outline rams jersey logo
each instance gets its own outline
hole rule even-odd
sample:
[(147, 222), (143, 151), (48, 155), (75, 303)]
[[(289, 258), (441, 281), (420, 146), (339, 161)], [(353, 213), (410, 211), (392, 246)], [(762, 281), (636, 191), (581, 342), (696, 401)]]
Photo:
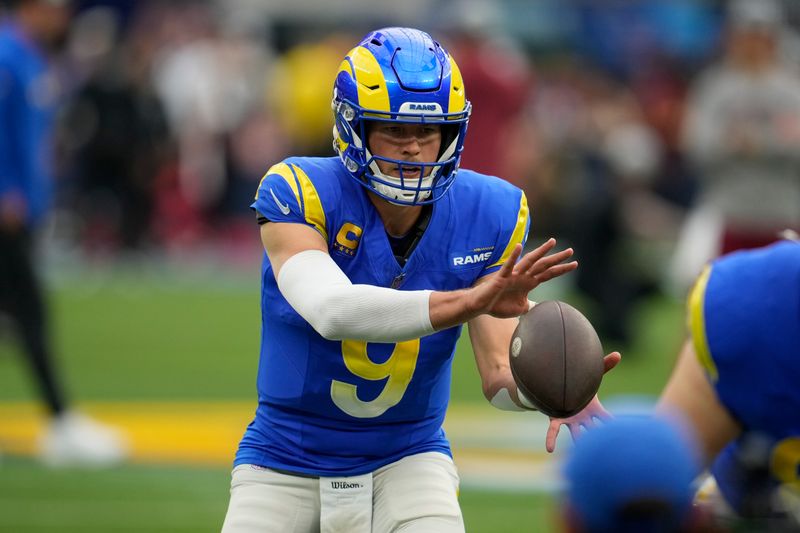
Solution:
[(450, 256), (450, 263), (451, 267), (455, 267), (470, 266), (487, 262), (492, 256), (494, 246), (490, 247), (476, 248), (470, 251), (466, 252), (455, 253)]

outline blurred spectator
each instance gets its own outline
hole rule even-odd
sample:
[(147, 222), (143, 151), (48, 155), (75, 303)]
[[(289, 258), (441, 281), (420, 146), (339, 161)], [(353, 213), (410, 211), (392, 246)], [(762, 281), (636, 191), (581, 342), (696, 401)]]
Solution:
[(528, 59), (502, 29), (497, 7), (493, 3), (462, 0), (455, 3), (451, 11), (457, 15), (448, 30), (449, 36), (446, 40), (452, 55), (460, 59), (459, 66), (465, 84), (469, 89), (468, 99), (474, 104), (470, 122), (470, 131), (462, 157), (462, 165), (475, 171), (501, 177), (520, 187), (524, 187), (524, 182), (537, 157), (536, 138), (528, 132), (522, 115), (533, 93), (534, 77)]
[(69, 19), (69, 8), (65, 0), (20, 0), (12, 3), (8, 17), (0, 21), (0, 303), (18, 330), (23, 350), (39, 387), (49, 418), (48, 426), (40, 441), (40, 452), (44, 461), (56, 465), (77, 463), (106, 464), (118, 461), (125, 456), (124, 443), (117, 433), (70, 409), (53, 364), (43, 292), (36, 271), (34, 233), (45, 218), (50, 203), (52, 154), (51, 145), (53, 115), (59, 94), (59, 85), (48, 65), (49, 48), (61, 41)]
[(545, 212), (545, 224), (553, 224), (555, 233), (566, 237), (574, 246), (582, 265), (576, 274), (577, 287), (597, 305), (588, 311), (601, 336), (612, 341), (625, 343), (629, 340), (631, 311), (638, 299), (654, 287), (655, 272), (648, 272), (632, 251), (636, 242), (660, 237), (673, 222), (671, 211), (652, 191), (652, 181), (661, 164), (662, 144), (654, 131), (645, 121), (638, 103), (628, 88), (602, 71), (582, 65), (567, 58), (554, 70), (542, 71), (535, 110), (535, 118), (542, 145), (542, 165), (534, 177), (535, 183), (531, 204)]
[(330, 135), (333, 124), (331, 109), (332, 92), (328, 86), (313, 82), (317, 79), (334, 78), (343, 58), (356, 38), (350, 35), (334, 33), (316, 42), (298, 44), (290, 49), (278, 59), (268, 81), (268, 100), (289, 143), (291, 151), (299, 151), (313, 155), (330, 156), (334, 153), (331, 146)]
[(564, 508), (566, 531), (574, 533), (617, 533), (710, 531), (692, 511), (692, 484), (696, 470), (696, 459), (692, 443), (668, 422), (657, 418), (633, 415), (614, 419), (588, 432), (578, 440), (566, 462), (564, 470), (567, 486)]
[[(693, 201), (696, 191), (696, 176), (687, 163), (681, 145), (681, 133), (691, 71), (686, 63), (680, 62), (664, 54), (659, 54), (654, 56), (632, 74), (629, 85), (640, 104), (645, 122), (650, 125), (661, 140), (663, 150), (660, 168), (656, 170), (652, 187), (655, 193), (680, 211), (675, 215), (682, 217)], [(680, 220), (670, 222), (671, 227), (679, 226)]]
[(154, 201), (154, 178), (164, 159), (169, 134), (163, 110), (139, 64), (136, 35), (126, 40), (115, 12), (108, 8), (98, 7), (82, 13), (73, 25), (70, 49), (74, 66), (86, 77), (72, 99), (64, 126), (70, 153), (66, 155), (73, 166), (76, 212), (81, 219), (81, 238), (90, 251), (105, 250), (139, 250), (150, 241), (150, 225)]
[(265, 47), (250, 34), (259, 28), (241, 24), (241, 18), (224, 18), (224, 12), (215, 12), (212, 5), (201, 2), (192, 2), (187, 5), (163, 7), (163, 15), (170, 26), (154, 65), (153, 74), (156, 91), (166, 110), (170, 128), (176, 137), (178, 158), (176, 170), (162, 173), (158, 179), (157, 232), (165, 242), (202, 242), (224, 212), (231, 183), (231, 136), (244, 124), (254, 125), (253, 119), (264, 113), (265, 73), (271, 61)]
[(693, 88), (687, 108), (683, 141), (684, 149), (698, 169), (700, 180), (699, 198), (687, 221), (674, 259), (673, 276), (679, 287), (688, 286), (707, 260), (719, 254), (738, 249), (761, 246), (777, 240), (778, 231), (788, 227), (800, 229), (800, 82), (796, 67), (783, 61), (780, 38), (784, 33), (782, 6), (773, 0), (738, 0), (729, 4), (725, 53), (721, 61), (704, 73)]
[(708, 54), (718, 34), (718, 21), (716, 2), (692, 0), (574, 0), (566, 4), (572, 4), (577, 14), (575, 44), (580, 53), (602, 67), (605, 71), (628, 78), (636, 76), (640, 69), (648, 69), (655, 57), (666, 55), (679, 61), (685, 65), (691, 65)]

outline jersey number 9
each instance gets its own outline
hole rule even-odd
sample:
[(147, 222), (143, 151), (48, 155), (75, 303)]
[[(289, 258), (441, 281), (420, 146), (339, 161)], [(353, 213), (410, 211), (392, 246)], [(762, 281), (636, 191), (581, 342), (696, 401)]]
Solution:
[(384, 388), (374, 400), (364, 401), (358, 398), (356, 385), (335, 380), (331, 384), (331, 396), (333, 401), (342, 411), (356, 418), (372, 418), (380, 416), (387, 410), (400, 402), (412, 378), (419, 354), (420, 340), (414, 339), (396, 344), (392, 353), (385, 362), (379, 364), (374, 362), (369, 358), (366, 341), (342, 340), (342, 352), (345, 364), (351, 373), (366, 380), (377, 381), (388, 378)]

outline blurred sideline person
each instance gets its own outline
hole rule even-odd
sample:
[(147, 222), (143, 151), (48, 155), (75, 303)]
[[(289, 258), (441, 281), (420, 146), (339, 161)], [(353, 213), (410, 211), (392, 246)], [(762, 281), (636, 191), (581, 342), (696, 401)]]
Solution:
[(736, 0), (727, 4), (727, 36), (724, 59), (703, 73), (692, 88), (685, 113), (682, 143), (689, 159), (697, 168), (699, 180), (699, 196), (685, 223), (673, 261), (672, 274), (679, 289), (688, 287), (709, 259), (735, 250), (756, 248), (775, 242), (777, 233), (788, 227), (800, 232), (800, 78), (794, 65), (781, 54), (782, 39), (786, 30), (781, 4), (775, 0)]
[[(411, 28), (386, 28), (369, 33), (342, 61), (334, 85), (334, 147), (339, 157), (319, 158), (295, 157), (273, 166), (262, 179), (254, 204), (266, 253), (262, 271), (262, 341), (257, 383), (259, 403), (254, 421), (248, 426), (236, 456), (224, 532), (306, 532), (465, 531), (457, 498), (459, 479), (442, 425), (449, 399), (452, 360), (462, 324), (466, 322), (486, 398), (501, 409), (524, 410), (531, 404), (519, 396), (508, 366), (508, 346), (519, 315), (529, 310), (528, 293), (541, 283), (576, 269), (571, 248), (547, 255), (556, 245), (552, 239), (521, 257), (529, 226), (528, 204), (522, 191), (503, 180), (466, 170), (457, 171), (470, 111), (461, 75), (452, 57), (426, 33)], [(546, 443), (551, 451), (561, 424), (573, 430), (607, 414), (596, 397), (582, 413), (569, 420), (552, 420)], [(616, 352), (606, 356), (606, 369), (613, 368), (621, 357)]]
[(570, 533), (640, 533), (705, 531), (709, 530), (692, 508), (693, 482), (697, 467), (697, 459), (693, 444), (686, 435), (670, 422), (657, 417), (628, 415), (618, 417), (590, 431), (576, 442), (564, 465), (564, 475), (567, 486), (562, 507), (566, 531)]
[(741, 519), (753, 530), (797, 531), (800, 526), (800, 242), (785, 240), (767, 247), (729, 254), (711, 263), (698, 279), (689, 300), (690, 338), (684, 347), (659, 402), (659, 410), (684, 416), (698, 437), (704, 467), (708, 465), (713, 476), (698, 493), (698, 502), (705, 502), (720, 518)]
[(67, 27), (70, 9), (66, 0), (21, 0), (7, 3), (9, 11), (0, 23), (0, 311), (7, 313), (18, 332), (22, 347), (42, 395), (50, 421), (39, 443), (41, 458), (51, 465), (80, 464), (108, 464), (124, 458), (124, 443), (115, 432), (70, 409), (53, 364), (43, 291), (36, 271), (34, 234), (46, 216), (50, 202), (52, 171), (51, 139), (54, 112), (58, 94), (55, 78), (48, 69), (47, 50), (62, 37)]

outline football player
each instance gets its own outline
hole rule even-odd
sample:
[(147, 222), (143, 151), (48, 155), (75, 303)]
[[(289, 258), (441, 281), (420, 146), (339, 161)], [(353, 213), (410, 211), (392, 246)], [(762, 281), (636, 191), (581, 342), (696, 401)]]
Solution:
[(800, 528), (800, 351), (800, 242), (785, 240), (768, 247), (734, 253), (712, 262), (697, 280), (689, 300), (690, 339), (685, 345), (659, 403), (660, 410), (683, 414), (698, 438), (705, 462), (713, 476), (698, 493), (698, 502), (712, 504), (723, 517), (726, 511), (772, 531), (783, 526)]
[[(292, 157), (270, 168), (260, 183), (252, 208), (256, 211), (266, 254), (262, 271), (262, 336), (258, 377), (258, 408), (236, 455), (224, 532), (260, 531), (293, 532), (322, 531), (464, 531), (463, 521), (457, 500), (458, 476), (442, 426), (449, 398), (451, 363), (462, 326), (466, 321), (486, 397), (500, 408), (523, 410), (530, 406), (517, 392), (508, 364), (508, 346), (519, 315), (529, 310), (528, 293), (543, 282), (575, 269), (571, 248), (554, 253), (554, 239), (523, 256), (521, 252), (529, 230), (529, 210), (523, 191), (500, 179), (458, 168), (471, 110), (457, 65), (445, 49), (426, 33), (410, 28), (387, 28), (370, 33), (345, 56), (334, 81), (334, 158)], [(596, 397), (579, 418), (567, 422), (573, 428), (606, 414)], [(619, 353), (607, 356), (607, 369), (618, 363)]]

